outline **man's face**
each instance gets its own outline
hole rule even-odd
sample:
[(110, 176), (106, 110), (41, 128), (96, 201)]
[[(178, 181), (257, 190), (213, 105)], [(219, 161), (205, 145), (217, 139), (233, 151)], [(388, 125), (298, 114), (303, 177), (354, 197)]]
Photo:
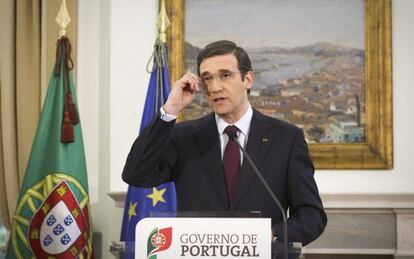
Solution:
[(243, 82), (242, 75), (238, 68), (238, 63), (236, 57), (232, 54), (225, 54), (227, 55), (214, 56), (203, 60), (200, 65), (200, 74), (201, 80), (207, 81), (208, 83), (205, 89), (205, 96), (212, 110), (229, 123), (233, 123), (240, 119), (247, 109), (248, 105), (248, 101), (247, 90), (252, 87), (254, 76), (251, 71), (248, 71)]

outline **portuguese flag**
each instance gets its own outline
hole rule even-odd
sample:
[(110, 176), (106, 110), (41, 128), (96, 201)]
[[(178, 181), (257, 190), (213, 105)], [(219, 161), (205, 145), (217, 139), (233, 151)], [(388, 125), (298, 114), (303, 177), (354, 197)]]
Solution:
[(76, 96), (71, 71), (73, 67), (71, 56), (71, 46), (68, 38), (64, 36), (57, 41), (56, 62), (38, 125), (23, 183), (20, 192), (18, 203), (13, 220), (6, 258), (92, 258), (92, 234), (86, 165), (81, 128), (78, 117)]

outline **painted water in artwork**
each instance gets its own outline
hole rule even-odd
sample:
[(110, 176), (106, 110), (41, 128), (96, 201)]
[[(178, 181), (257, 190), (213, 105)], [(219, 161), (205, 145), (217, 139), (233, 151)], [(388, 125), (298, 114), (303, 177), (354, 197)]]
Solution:
[[(247, 0), (185, 0), (185, 71), (197, 72), (196, 57), (202, 47), (211, 42), (222, 39), (232, 40), (245, 49), (251, 58), (255, 80), (249, 98), (253, 107), (266, 115), (290, 122), (303, 129), (308, 143), (365, 143), (365, 93), (364, 80), (365, 60), (364, 37), (364, 0), (261, 0), (252, 2)], [(184, 119), (195, 119), (211, 112), (201, 92), (192, 105), (184, 111)]]

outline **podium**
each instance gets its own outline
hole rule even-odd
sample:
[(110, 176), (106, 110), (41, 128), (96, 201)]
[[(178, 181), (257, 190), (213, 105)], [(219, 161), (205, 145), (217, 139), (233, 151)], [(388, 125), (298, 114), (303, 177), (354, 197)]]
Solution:
[[(131, 243), (119, 242), (112, 242), (110, 246), (110, 252), (117, 258), (135, 258), (141, 259), (150, 258), (164, 259), (163, 258), (189, 259), (214, 258), (220, 259), (229, 258), (252, 258), (269, 259), (284, 258), (284, 249), (283, 242), (272, 240), (271, 227), (271, 219), (267, 218), (245, 218), (223, 217), (180, 217), (176, 218), (166, 217), (156, 218), (146, 218), (140, 221), (136, 227), (136, 235), (135, 242)], [(294, 259), (301, 258), (301, 243), (294, 242), (288, 244), (288, 259)]]
[[(133, 255), (135, 252), (135, 242), (127, 243), (120, 241), (113, 241), (110, 245), (109, 249), (111, 253), (116, 259), (122, 259), (131, 258), (126, 256), (128, 253), (133, 259)], [(299, 242), (288, 242), (288, 259), (298, 259), (302, 258), (301, 250), (303, 245)], [(272, 242), (271, 246), (272, 252), (272, 259), (283, 259), (284, 251), (284, 246), (282, 242), (276, 241), (277, 242)]]

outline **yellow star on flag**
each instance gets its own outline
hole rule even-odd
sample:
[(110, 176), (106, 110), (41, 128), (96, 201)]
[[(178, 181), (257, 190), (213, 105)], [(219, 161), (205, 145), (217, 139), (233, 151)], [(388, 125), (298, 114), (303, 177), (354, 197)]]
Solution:
[(128, 213), (129, 217), (128, 220), (129, 220), (134, 216), (136, 216), (136, 210), (137, 202), (133, 203), (131, 201), (129, 206)]
[(154, 207), (156, 206), (158, 202), (166, 202), (163, 197), (164, 194), (166, 190), (166, 188), (159, 190), (158, 191), (156, 187), (153, 187), (153, 193), (148, 195), (147, 196), (147, 197), (152, 199), (153, 208)]

